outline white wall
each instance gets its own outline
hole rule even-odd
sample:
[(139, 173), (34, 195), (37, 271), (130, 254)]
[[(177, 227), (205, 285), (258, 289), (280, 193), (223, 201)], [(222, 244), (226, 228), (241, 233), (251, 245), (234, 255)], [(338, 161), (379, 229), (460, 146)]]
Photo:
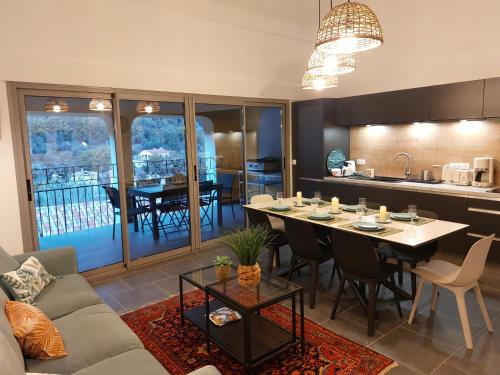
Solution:
[[(375, 10), (383, 26), (385, 42), (381, 48), (359, 54), (357, 71), (340, 79), (341, 87), (317, 93), (300, 91), (300, 81), (309, 55), (313, 49), (317, 24), (317, 2), (309, 0), (92, 0), (81, 1), (45, 0), (0, 0), (0, 81), (23, 81), (100, 86), (255, 97), (298, 99), (329, 96), (335, 97), (500, 76), (500, 33), (498, 29), (499, 0), (362, 0)], [(13, 161), (4, 84), (0, 88), (2, 123), (0, 146), (0, 175), (2, 182), (0, 189), (0, 244), (12, 251), (19, 249), (19, 215), (14, 180)], [(324, 14), (330, 2), (322, 0)]]

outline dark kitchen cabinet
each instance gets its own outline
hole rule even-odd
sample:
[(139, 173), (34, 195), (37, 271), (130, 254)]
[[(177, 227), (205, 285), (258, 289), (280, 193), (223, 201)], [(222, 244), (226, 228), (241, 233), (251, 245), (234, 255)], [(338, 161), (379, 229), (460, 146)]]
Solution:
[(373, 124), (381, 124), (386, 122), (386, 99), (387, 93), (382, 93), (378, 94), (373, 94), (344, 98), (337, 99), (337, 124), (340, 126), (347, 126)]
[(500, 78), (495, 78), (491, 79), (485, 79), (484, 98), (484, 102), (483, 117), (500, 117)]
[(354, 101), (355, 97), (346, 97), (337, 99), (337, 105), (336, 122), (338, 126), (349, 126), (353, 125), (353, 114), (355, 110)]
[(397, 123), (404, 123), (430, 121), (430, 87), (419, 88), (387, 92), (385, 100), (386, 102), (386, 121), (388, 124)]
[(476, 119), (481, 119), (483, 116), (483, 106), (484, 80), (472, 81), (450, 84), (435, 86), (431, 86), (430, 115), (430, 119), (434, 121), (445, 120)]

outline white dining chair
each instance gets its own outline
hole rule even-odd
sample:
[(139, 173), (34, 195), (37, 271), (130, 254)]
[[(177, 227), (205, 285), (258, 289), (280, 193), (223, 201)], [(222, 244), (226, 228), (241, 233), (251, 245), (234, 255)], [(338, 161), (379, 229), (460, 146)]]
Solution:
[[(274, 200), (272, 196), (268, 194), (262, 194), (258, 195), (255, 195), (251, 197), (250, 202), (251, 204), (266, 203), (272, 203)], [(271, 225), (272, 229), (278, 231), (285, 232), (285, 228), (284, 221), (280, 218), (274, 216), (268, 215)]]
[(437, 306), (438, 292), (439, 287), (446, 288), (455, 294), (456, 299), (466, 346), (469, 349), (473, 349), (472, 339), (466, 305), (465, 300), (465, 293), (470, 289), (474, 288), (475, 295), (487, 328), (489, 332), (493, 332), (493, 328), (478, 284), (478, 280), (484, 270), (485, 262), (495, 234), (489, 236), (481, 239), (472, 245), (462, 265), (460, 266), (441, 260), (433, 260), (421, 266), (415, 268), (411, 270), (420, 277), (420, 279), (415, 298), (411, 311), (408, 323), (412, 324), (425, 282), (431, 283), (433, 287), (431, 305), (431, 310), (435, 311)]

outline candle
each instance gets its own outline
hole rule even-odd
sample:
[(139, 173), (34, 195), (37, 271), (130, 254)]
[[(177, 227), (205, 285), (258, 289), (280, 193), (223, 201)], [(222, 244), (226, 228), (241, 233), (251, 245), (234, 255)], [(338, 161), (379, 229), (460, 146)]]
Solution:
[(379, 218), (382, 222), (383, 221), (387, 220), (387, 207), (385, 206), (380, 206), (379, 213)]
[(303, 205), (302, 198), (302, 193), (301, 191), (297, 191), (296, 196), (296, 204), (297, 206), (301, 206)]
[(332, 206), (332, 211), (336, 212), (339, 211), (339, 199), (337, 197), (333, 197), (331, 200)]

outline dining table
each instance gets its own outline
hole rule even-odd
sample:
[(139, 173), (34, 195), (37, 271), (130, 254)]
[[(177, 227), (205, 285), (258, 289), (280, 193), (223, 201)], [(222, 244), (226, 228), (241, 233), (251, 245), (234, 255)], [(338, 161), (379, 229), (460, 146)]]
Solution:
[[(139, 187), (131, 187), (127, 189), (127, 195), (130, 196), (148, 199), (151, 210), (153, 239), (158, 241), (159, 237), (159, 217), (157, 211), (157, 199), (166, 198), (173, 196), (188, 195), (189, 187), (186, 183), (178, 184), (158, 185)], [(214, 199), (217, 201), (217, 221), (218, 225), (222, 225), (223, 221), (222, 204), (222, 184), (214, 183), (211, 190), (216, 192)]]

